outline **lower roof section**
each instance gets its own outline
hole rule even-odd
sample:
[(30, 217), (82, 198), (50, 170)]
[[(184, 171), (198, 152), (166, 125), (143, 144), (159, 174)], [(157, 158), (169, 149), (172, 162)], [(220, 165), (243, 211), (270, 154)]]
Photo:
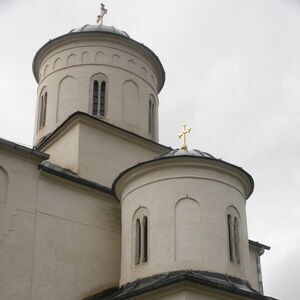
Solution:
[(30, 148), (16, 143), (2, 138), (0, 138), (0, 147), (6, 149), (10, 151), (14, 151), (17, 153), (29, 156), (36, 159), (40, 161), (47, 160), (49, 157), (49, 155), (45, 153), (39, 151), (34, 148)]
[(83, 185), (100, 191), (108, 194), (112, 194), (112, 190), (111, 189), (107, 187), (81, 177), (69, 170), (62, 168), (59, 166), (52, 164), (49, 162), (44, 161), (39, 165), (39, 169), (46, 172), (59, 177), (72, 181), (81, 185)]
[(262, 295), (251, 287), (249, 283), (240, 279), (226, 275), (204, 271), (185, 270), (171, 272), (155, 275), (137, 280), (129, 283), (119, 288), (111, 288), (100, 293), (83, 299), (84, 300), (118, 300), (131, 298), (178, 283), (186, 281), (201, 285), (207, 287), (219, 290), (241, 296), (250, 299), (273, 300), (277, 300), (274, 298)]

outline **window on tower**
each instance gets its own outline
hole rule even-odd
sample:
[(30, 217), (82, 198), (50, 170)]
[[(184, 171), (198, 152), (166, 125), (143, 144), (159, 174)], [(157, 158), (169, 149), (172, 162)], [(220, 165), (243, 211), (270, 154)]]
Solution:
[(91, 84), (91, 112), (93, 116), (99, 116), (104, 117), (106, 114), (107, 90), (106, 92), (107, 86), (107, 79), (104, 75), (100, 74), (97, 74), (92, 77)]
[(240, 240), (239, 221), (239, 217), (238, 213), (236, 209), (232, 207), (229, 207), (227, 211), (227, 226), (228, 240), (228, 244), (229, 260), (234, 263), (240, 263)]
[(155, 103), (153, 95), (150, 95), (149, 102), (149, 108), (148, 112), (149, 116), (148, 117), (149, 123), (148, 125), (149, 129), (149, 133), (152, 135), (154, 135), (155, 129)]
[(39, 113), (39, 117), (38, 130), (42, 129), (45, 126), (46, 122), (46, 118), (47, 102), (48, 94), (46, 90), (44, 89), (41, 94), (40, 96)]
[(142, 208), (138, 209), (133, 219), (134, 221), (134, 225), (133, 240), (135, 252), (134, 257), (134, 261), (135, 265), (140, 265), (140, 264), (148, 262), (149, 232), (149, 216), (148, 211), (146, 208), (142, 207)]

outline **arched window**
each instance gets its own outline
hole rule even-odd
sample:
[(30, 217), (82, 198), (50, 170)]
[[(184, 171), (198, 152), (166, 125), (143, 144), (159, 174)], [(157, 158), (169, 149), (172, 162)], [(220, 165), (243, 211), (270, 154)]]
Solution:
[(237, 263), (240, 263), (240, 248), (239, 241), (240, 243), (239, 238), (239, 226), (237, 217), (235, 217), (234, 220), (234, 237), (235, 253), (235, 258)]
[(148, 112), (149, 116), (148, 115), (149, 125), (149, 133), (152, 135), (154, 135), (155, 131), (155, 103), (154, 98), (151, 94), (149, 101), (149, 108)]
[(228, 214), (227, 217), (228, 234), (229, 253), (229, 257), (230, 261), (233, 261), (234, 260), (233, 253), (233, 244), (232, 227), (232, 218), (230, 214)]
[(104, 117), (106, 114), (106, 106), (107, 90), (106, 92), (107, 84), (107, 80), (105, 76), (101, 74), (97, 74), (92, 77), (91, 82), (91, 91), (92, 91), (91, 95), (92, 103), (92, 107), (91, 111), (93, 116), (99, 116)]
[(103, 80), (101, 84), (100, 97), (100, 111), (99, 111), (101, 116), (104, 116), (105, 114), (105, 98), (106, 82), (104, 81)]
[(39, 124), (38, 128), (39, 130), (43, 128), (45, 126), (46, 122), (46, 118), (47, 100), (47, 91), (44, 90), (41, 94), (40, 99), (40, 103), (39, 120)]
[(232, 207), (229, 207), (227, 211), (227, 225), (228, 237), (228, 241), (229, 259), (231, 262), (240, 263), (240, 242), (239, 221), (239, 217), (238, 213), (236, 209)]
[(139, 264), (148, 262), (149, 236), (149, 230), (148, 225), (149, 227), (148, 210), (144, 207), (137, 210), (133, 219), (134, 223), (134, 239), (133, 237), (134, 245), (134, 259), (135, 265), (139, 265)]
[(98, 98), (99, 90), (99, 85), (97, 80), (96, 79), (93, 83), (93, 104), (92, 113), (93, 115), (97, 115), (98, 111), (98, 100), (99, 96)]
[(142, 222), (143, 230), (143, 257), (142, 262), (147, 262), (148, 260), (148, 220), (147, 216), (144, 216), (143, 219), (143, 224)]
[(136, 218), (136, 222), (135, 243), (135, 263), (136, 265), (140, 263), (141, 259), (141, 227), (141, 223), (139, 217), (137, 220)]

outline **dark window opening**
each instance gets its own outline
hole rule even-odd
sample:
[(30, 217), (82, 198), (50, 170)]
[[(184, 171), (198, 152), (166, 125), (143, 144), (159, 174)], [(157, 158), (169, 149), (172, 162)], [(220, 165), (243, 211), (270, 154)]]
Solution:
[(235, 254), (236, 262), (239, 263), (240, 263), (240, 258), (239, 241), (239, 231), (238, 220), (235, 216), (234, 221), (234, 240), (235, 250)]
[(98, 113), (98, 103), (99, 89), (99, 85), (97, 80), (96, 79), (93, 83), (93, 102), (92, 111), (92, 115), (97, 115)]
[(101, 84), (100, 101), (100, 115), (103, 116), (105, 115), (105, 98), (106, 82), (104, 81), (103, 80)]
[(43, 128), (45, 125), (46, 121), (46, 117), (47, 101), (47, 91), (41, 98), (40, 104), (40, 108), (39, 125), (39, 129)]
[(143, 262), (147, 262), (148, 260), (148, 219), (145, 215), (143, 218)]
[(135, 254), (135, 263), (136, 265), (140, 263), (141, 253), (141, 228), (140, 219), (137, 219), (136, 222), (136, 234), (135, 241), (136, 239), (135, 247), (136, 245)]
[(155, 112), (154, 114), (155, 105), (153, 99), (150, 99), (149, 102), (149, 125), (148, 123), (149, 129), (149, 133), (153, 135), (154, 133), (154, 118)]
[(231, 215), (227, 215), (228, 232), (229, 251), (229, 255), (230, 261), (233, 261), (234, 260), (233, 253), (233, 243), (232, 232), (232, 228), (231, 223), (232, 225), (232, 220)]

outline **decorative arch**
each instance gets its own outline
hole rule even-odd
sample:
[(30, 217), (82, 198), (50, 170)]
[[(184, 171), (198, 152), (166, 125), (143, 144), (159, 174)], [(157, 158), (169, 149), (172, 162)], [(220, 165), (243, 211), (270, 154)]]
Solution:
[(62, 59), (58, 58), (54, 61), (53, 68), (53, 70), (57, 70), (63, 67), (63, 64)]
[(73, 53), (71, 53), (67, 58), (66, 64), (67, 66), (74, 65), (76, 62), (76, 55)]
[(140, 264), (148, 262), (149, 258), (149, 210), (145, 207), (139, 207), (135, 212), (132, 219), (132, 248), (134, 252), (133, 255), (133, 261), (135, 265), (140, 265)]
[(147, 76), (147, 70), (144, 66), (142, 67), (141, 67), (140, 71), (142, 76), (145, 77)]
[(57, 114), (57, 121), (61, 121), (66, 119), (73, 111), (74, 104), (73, 106), (76, 90), (76, 81), (74, 77), (72, 76), (67, 75), (59, 82), (58, 93)]
[(237, 263), (239, 264), (241, 260), (240, 241), (240, 234), (241, 220), (239, 212), (234, 206), (229, 206), (226, 210), (226, 214), (227, 234), (228, 238), (227, 239), (227, 245), (229, 261), (233, 263)]
[(139, 109), (139, 88), (136, 82), (132, 80), (128, 80), (123, 83), (123, 120), (127, 123), (132, 125), (136, 127), (138, 127), (138, 123), (139, 117), (138, 119)]
[(95, 56), (95, 62), (99, 62), (100, 63), (104, 61), (104, 53), (102, 51), (98, 51)]
[(151, 74), (150, 76), (152, 84), (154, 85), (155, 84), (155, 80), (153, 75)]
[(194, 261), (200, 259), (201, 247), (201, 237), (199, 233), (201, 228), (201, 211), (199, 202), (197, 200), (187, 197), (185, 198), (179, 199), (175, 206), (175, 261)]
[(1, 166), (0, 167), (0, 204), (6, 203), (7, 201), (8, 184), (9, 180), (8, 174), (6, 170)]
[(44, 73), (43, 77), (47, 76), (48, 75), (50, 70), (50, 66), (47, 64), (44, 69)]
[(118, 54), (114, 54), (112, 57), (112, 64), (115, 66), (120, 66), (121, 64), (121, 58)]
[(131, 59), (129, 61), (128, 59), (127, 65), (128, 69), (132, 71), (134, 71), (136, 66), (135, 62)]
[(82, 53), (81, 56), (81, 63), (88, 63), (89, 61), (89, 52), (86, 51)]
[(108, 84), (108, 80), (107, 76), (101, 73), (97, 73), (92, 76), (90, 80), (90, 113), (95, 116), (105, 117), (107, 113), (107, 96)]

